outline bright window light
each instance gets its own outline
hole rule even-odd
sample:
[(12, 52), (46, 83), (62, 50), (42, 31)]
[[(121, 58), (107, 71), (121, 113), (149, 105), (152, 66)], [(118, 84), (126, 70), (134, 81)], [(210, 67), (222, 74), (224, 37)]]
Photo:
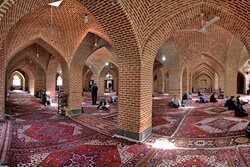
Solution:
[(152, 144), (153, 149), (154, 148), (163, 149), (165, 150), (166, 149), (172, 149), (176, 148), (175, 144), (171, 142), (167, 139), (163, 138), (158, 138), (160, 139), (156, 139), (155, 143)]
[(162, 58), (162, 61), (166, 61), (166, 57), (164, 55)]
[(13, 80), (12, 85), (15, 86), (21, 86), (21, 78), (20, 80), (19, 76), (15, 75), (13, 78)]
[(62, 86), (62, 80), (61, 76), (58, 76), (57, 81), (57, 86)]

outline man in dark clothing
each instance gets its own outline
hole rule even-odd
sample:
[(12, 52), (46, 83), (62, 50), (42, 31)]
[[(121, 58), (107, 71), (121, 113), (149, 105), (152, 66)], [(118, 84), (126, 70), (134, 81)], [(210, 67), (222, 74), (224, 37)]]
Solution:
[(212, 94), (210, 98), (210, 102), (217, 102), (217, 101), (214, 94)]
[(109, 106), (106, 101), (104, 97), (100, 102), (100, 103), (97, 108), (101, 110), (105, 110), (109, 108)]
[(91, 88), (92, 100), (92, 104), (95, 105), (96, 105), (97, 98), (97, 94), (98, 88), (95, 82)]
[(236, 106), (234, 99), (234, 95), (233, 97), (232, 95), (230, 99), (226, 101), (225, 107), (228, 107), (228, 110), (235, 110)]

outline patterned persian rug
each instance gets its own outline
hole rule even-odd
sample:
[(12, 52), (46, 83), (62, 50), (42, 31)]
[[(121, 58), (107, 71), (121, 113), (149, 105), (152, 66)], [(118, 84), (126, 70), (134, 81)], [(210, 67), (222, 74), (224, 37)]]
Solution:
[(126, 166), (150, 166), (155, 167), (153, 166), (164, 167), (218, 167), (244, 167), (245, 165), (244, 161), (241, 158), (239, 154), (236, 149), (224, 149), (222, 150), (157, 150), (151, 151), (150, 155), (146, 157), (140, 159), (136, 157), (134, 161), (133, 160), (129, 161), (134, 163), (133, 164), (129, 164)]
[(99, 118), (86, 114), (83, 114), (79, 115), (70, 117), (72, 120), (78, 123), (96, 131), (102, 134), (108, 135), (109, 136), (113, 136), (115, 134), (116, 130), (116, 123), (107, 120), (101, 119), (103, 118)]
[(227, 117), (219, 116), (215, 117), (199, 116), (189, 116), (184, 119), (184, 120), (176, 134), (175, 133), (174, 137), (189, 138), (202, 138), (217, 137), (232, 136), (245, 134), (245, 131), (249, 121), (246, 119), (234, 117)]

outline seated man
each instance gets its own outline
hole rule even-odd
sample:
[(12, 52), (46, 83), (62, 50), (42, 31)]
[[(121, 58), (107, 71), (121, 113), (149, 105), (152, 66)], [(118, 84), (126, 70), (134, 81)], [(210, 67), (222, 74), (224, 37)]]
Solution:
[(234, 95), (233, 97), (232, 95), (230, 99), (226, 101), (225, 107), (228, 107), (228, 110), (235, 110), (236, 106), (234, 99)]
[(239, 117), (243, 117), (248, 116), (248, 114), (246, 110), (244, 109), (242, 105), (240, 105), (236, 107), (235, 110), (235, 116)]
[(250, 139), (250, 122), (249, 121), (246, 131), (247, 135)]
[(170, 104), (171, 107), (175, 108), (179, 108), (181, 105), (181, 100), (178, 98), (177, 97), (175, 94), (174, 97), (171, 101)]
[(182, 102), (183, 106), (185, 106), (187, 102), (187, 94), (185, 93), (182, 98)]
[(187, 94), (187, 99), (190, 100), (192, 100), (192, 94), (190, 93)]
[(104, 97), (100, 102), (100, 103), (97, 108), (101, 110), (105, 110), (109, 108), (109, 106), (106, 101)]
[(212, 94), (210, 98), (210, 102), (217, 102), (217, 101), (214, 94)]
[(110, 99), (112, 103), (116, 103), (117, 101), (117, 97), (118, 96), (114, 95), (110, 97)]

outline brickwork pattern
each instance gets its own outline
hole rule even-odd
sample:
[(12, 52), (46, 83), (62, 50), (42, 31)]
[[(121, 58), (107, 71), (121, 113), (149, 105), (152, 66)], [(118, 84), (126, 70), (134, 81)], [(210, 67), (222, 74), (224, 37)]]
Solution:
[[(176, 0), (172, 1), (132, 0), (121, 1), (117, 0), (65, 0), (60, 8), (53, 8), (53, 25), (50, 21), (51, 8), (47, 5), (50, 0), (27, 0), (23, 1), (16, 1), (10, 8), (6, 9), (0, 21), (0, 46), (5, 49), (0, 49), (1, 63), (1, 76), (2, 80), (0, 98), (1, 110), (4, 103), (4, 80), (6, 67), (18, 53), (35, 42), (39, 38), (43, 39), (42, 47), (58, 59), (62, 67), (64, 83), (64, 90), (69, 93), (69, 108), (74, 109), (79, 109), (81, 102), (83, 67), (88, 58), (93, 52), (93, 46), (95, 39), (95, 35), (89, 37), (86, 33), (91, 32), (96, 34), (110, 43), (118, 56), (119, 78), (119, 118), (118, 128), (134, 132), (141, 132), (151, 126), (152, 110), (152, 100), (153, 66), (157, 53), (166, 40), (171, 40), (166, 47), (175, 52), (167, 54), (169, 61), (167, 65), (169, 70), (169, 91), (170, 95), (176, 94), (180, 96), (182, 92), (182, 68), (189, 59), (204, 52), (218, 62), (208, 62), (203, 73), (214, 76), (216, 66), (226, 60), (226, 65), (217, 71), (219, 79), (219, 86), (223, 85), (221, 74), (225, 73), (225, 89), (227, 93), (234, 94), (236, 85), (235, 78), (229, 78), (238, 71), (238, 59), (244, 44), (248, 52), (250, 47), (249, 34), (249, 12), (250, 4), (246, 1), (227, 1), (213, 0), (199, 1), (188, 0), (182, 1)], [(204, 20), (209, 20), (215, 16), (220, 16), (220, 20), (207, 29), (214, 34), (211, 36), (205, 36), (197, 32), (187, 33), (176, 33), (177, 29), (195, 28), (201, 25), (200, 12), (206, 13)], [(39, 69), (39, 87), (44, 84), (45, 80)], [(83, 17), (86, 12), (89, 17), (89, 23), (83, 24)], [(44, 67), (46, 73), (47, 66), (41, 62)], [(235, 35), (240, 41), (234, 41)]]

